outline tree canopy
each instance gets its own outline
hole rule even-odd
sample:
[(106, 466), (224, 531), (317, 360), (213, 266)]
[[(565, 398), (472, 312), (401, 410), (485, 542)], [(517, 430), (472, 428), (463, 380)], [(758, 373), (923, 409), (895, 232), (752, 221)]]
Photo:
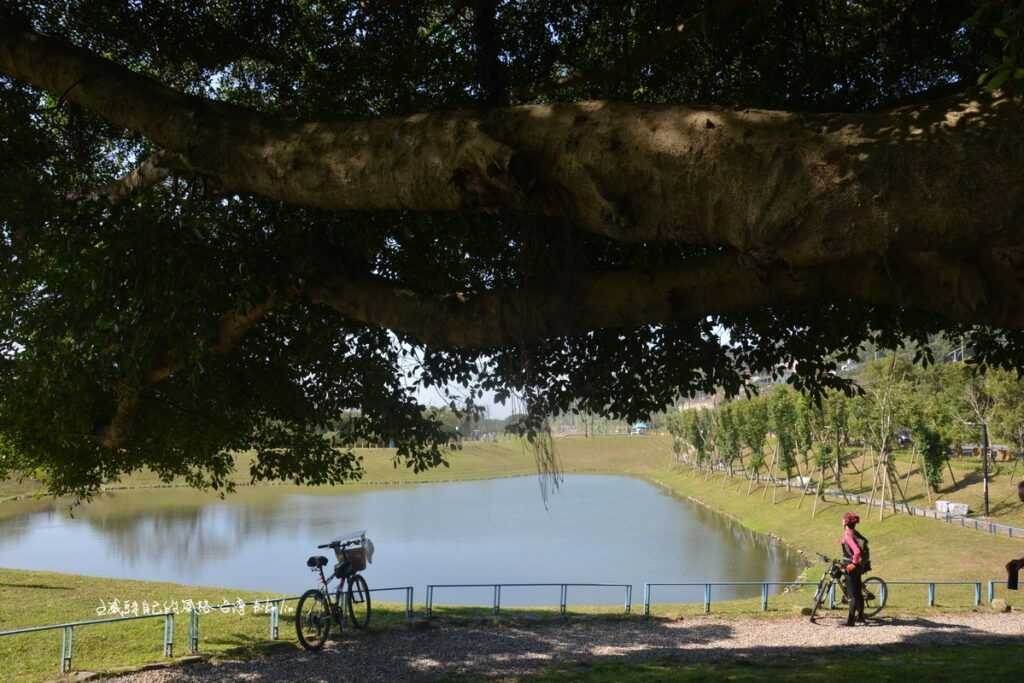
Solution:
[(319, 483), (358, 477), (355, 443), (395, 442), (399, 460), (416, 469), (440, 464), (448, 437), (439, 417), (419, 404), (417, 389), (435, 388), (460, 412), (473, 412), (485, 391), (526, 410), (514, 428), (534, 435), (548, 415), (575, 409), (632, 422), (659, 410), (681, 394), (743, 391), (754, 373), (784, 374), (812, 396), (847, 385), (836, 369), (866, 342), (885, 347), (918, 344), (941, 332), (972, 347), (976, 363), (1014, 368), (1024, 365), (1023, 117), (1016, 92), (1023, 22), (1018, 4), (996, 0), (556, 2), (546, 0), (161, 2), (12, 0), (0, 10), (0, 472), (40, 472), (54, 492), (85, 492), (141, 466), (200, 485), (223, 485), (235, 450), (256, 450), (253, 476)]

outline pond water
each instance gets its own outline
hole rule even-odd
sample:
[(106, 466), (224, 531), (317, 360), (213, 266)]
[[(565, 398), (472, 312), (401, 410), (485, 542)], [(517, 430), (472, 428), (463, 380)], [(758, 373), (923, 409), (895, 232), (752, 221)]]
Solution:
[[(109, 494), (75, 510), (73, 518), (64, 510), (28, 512), (0, 520), (0, 566), (271, 591), (295, 595), (314, 584), (304, 562), (317, 548), (345, 530), (366, 528), (377, 546), (374, 561), (364, 573), (371, 587), (414, 585), (417, 603), (423, 600), (425, 584), (574, 582), (634, 584), (634, 604), (641, 602), (642, 583), (714, 580), (793, 580), (799, 572), (798, 557), (782, 546), (696, 504), (670, 496), (646, 481), (617, 476), (569, 475), (544, 506), (536, 478), (524, 477), (365, 490), (316, 490), (287, 487), (253, 487), (225, 498), (184, 490), (147, 490)], [(502, 605), (557, 604), (559, 588), (504, 589)], [(570, 604), (622, 604), (622, 589), (570, 588)], [(491, 604), (491, 589), (445, 589), (434, 596), (438, 604)], [(659, 600), (701, 601), (702, 589), (666, 589), (658, 594)], [(758, 587), (715, 590), (714, 600), (759, 594)], [(382, 599), (402, 600), (397, 593)]]

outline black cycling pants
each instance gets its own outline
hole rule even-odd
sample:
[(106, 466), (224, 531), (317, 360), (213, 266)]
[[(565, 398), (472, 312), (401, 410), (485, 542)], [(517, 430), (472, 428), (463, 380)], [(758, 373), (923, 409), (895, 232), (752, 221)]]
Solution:
[(859, 567), (847, 573), (847, 594), (849, 605), (848, 619), (847, 623), (852, 626), (857, 618), (864, 620), (864, 611), (862, 573)]

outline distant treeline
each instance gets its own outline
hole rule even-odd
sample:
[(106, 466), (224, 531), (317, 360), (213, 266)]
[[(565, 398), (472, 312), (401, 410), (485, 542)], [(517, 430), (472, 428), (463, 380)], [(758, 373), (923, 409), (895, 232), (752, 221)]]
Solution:
[(927, 367), (915, 365), (907, 354), (894, 354), (865, 364), (856, 379), (858, 390), (849, 395), (836, 390), (817, 402), (786, 385), (777, 385), (753, 397), (719, 401), (715, 407), (670, 413), (666, 418), (678, 457), (704, 465), (719, 464), (731, 470), (738, 466), (756, 474), (771, 464), (766, 458), (773, 458), (775, 468), (788, 474), (832, 471), (839, 477), (849, 445), (868, 447), (884, 459), (901, 444), (917, 450), (933, 490), (941, 484), (941, 469), (954, 451), (959, 453), (966, 444), (981, 444), (983, 425), (993, 440), (1004, 443), (1017, 453), (1024, 451), (1024, 381), (1015, 373), (992, 367), (984, 371), (963, 362), (933, 364)]

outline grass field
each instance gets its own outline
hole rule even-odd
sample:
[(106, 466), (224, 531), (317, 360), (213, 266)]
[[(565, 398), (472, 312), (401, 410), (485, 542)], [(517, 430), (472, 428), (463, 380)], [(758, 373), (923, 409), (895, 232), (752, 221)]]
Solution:
[[(556, 441), (563, 470), (568, 473), (614, 473), (642, 477), (679, 496), (691, 498), (734, 518), (750, 529), (777, 537), (805, 552), (836, 553), (840, 531), (839, 517), (848, 507), (833, 501), (819, 502), (816, 515), (811, 518), (812, 499), (779, 488), (772, 503), (772, 492), (758, 489), (748, 496), (746, 481), (674, 467), (667, 437), (564, 438)], [(878, 511), (861, 508), (862, 530), (871, 540), (875, 572), (889, 579), (982, 580), (999, 578), (1007, 558), (1024, 556), (1024, 540), (998, 538), (931, 520), (888, 514), (879, 522)], [(0, 630), (40, 624), (94, 618), (101, 600), (207, 600), (211, 603), (279, 597), (225, 588), (208, 588), (0, 569)], [(312, 490), (328, 495), (351, 488), (535, 474), (533, 456), (514, 440), (488, 444), (471, 444), (450, 456), (450, 466), (419, 475), (392, 466), (392, 452), (381, 450), (363, 451), (366, 475), (362, 483)], [(75, 633), (75, 669), (110, 669), (161, 660), (162, 620), (143, 620), (124, 625), (91, 627)], [(278, 647), (294, 647), (293, 625), (286, 613), (281, 621), (281, 643), (268, 642), (269, 616), (246, 611), (246, 615), (213, 613), (202, 618), (202, 653), (243, 655)], [(57, 670), (60, 632), (0, 639), (0, 679), (39, 681)], [(740, 663), (708, 673), (706, 667), (668, 667), (655, 663), (629, 667), (628, 673), (614, 664), (587, 669), (585, 680), (746, 680), (747, 670)], [(713, 603), (714, 614), (757, 615), (766, 618), (788, 617), (809, 601), (806, 590), (771, 597), (769, 612), (760, 612), (757, 599)], [(930, 613), (923, 586), (892, 586), (888, 612)], [(108, 515), (130, 514), (152, 502), (129, 491), (97, 500)], [(971, 609), (974, 589), (966, 586), (939, 586), (938, 610)], [(0, 503), (0, 519), (40, 509), (60, 507), (67, 502), (31, 497)], [(375, 610), (374, 626), (381, 629), (405, 620), (397, 606), (380, 604)], [(658, 604), (652, 610), (656, 616), (676, 617), (699, 613), (701, 604)], [(955, 463), (967, 484), (943, 497), (955, 500), (975, 494), (968, 463)], [(183, 490), (168, 505), (203, 505), (211, 495)], [(142, 472), (117, 485), (130, 488), (163, 485), (156, 477)], [(490, 619), (486, 610), (439, 608), (438, 615)], [(894, 653), (886, 665), (893, 678), (901, 676), (909, 659)], [(176, 619), (176, 653), (183, 653), (186, 644), (187, 618)], [(31, 482), (5, 484), (0, 493), (23, 496), (33, 489)], [(515, 610), (513, 617), (558, 618), (554, 610)], [(859, 675), (858, 663), (850, 661), (831, 676)], [(1021, 504), (1008, 501), (1000, 514), (1011, 517), (1021, 514)], [(582, 672), (559, 669), (543, 680), (557, 681)], [(247, 455), (239, 455), (239, 483), (245, 483)], [(608, 608), (577, 608), (573, 613), (609, 612)], [(816, 579), (822, 569), (812, 564), (805, 578)], [(942, 670), (941, 652), (932, 657), (936, 670)], [(986, 648), (972, 648), (983, 659), (988, 656)], [(633, 605), (635, 615), (641, 608), (638, 594)]]
[[(740, 660), (734, 659), (707, 664), (703, 663), (687, 664), (666, 661), (630, 664), (626, 663), (605, 663), (570, 665), (552, 670), (540, 676), (526, 679), (532, 683), (561, 683), (569, 681), (588, 683), (665, 683), (737, 681), (788, 681), (834, 683), (860, 683), (864, 681), (969, 681), (1018, 679), (1020, 664), (1014, 657), (1007, 657), (1007, 645), (964, 645), (953, 648), (936, 646), (907, 648), (903, 646), (844, 653), (812, 654), (794, 654), (767, 660)], [(462, 678), (451, 680), (466, 683), (482, 679)], [(504, 679), (508, 683), (520, 679)]]
[[(138, 603), (141, 614), (143, 602), (182, 607), (187, 600), (197, 605), (206, 600), (211, 606), (228, 602), (260, 600), (285, 596), (226, 588), (214, 588), (166, 583), (88, 577), (67, 574), (0, 569), (0, 631), (39, 624), (56, 623), (113, 617), (99, 613), (101, 604), (108, 607), (112, 601)], [(164, 619), (154, 618), (75, 629), (73, 666), (74, 670), (111, 670), (164, 660), (162, 653)], [(279, 648), (294, 649), (297, 645), (294, 626), (294, 601), (286, 604), (279, 623), (280, 641), (271, 641), (269, 637), (269, 613), (248, 607), (224, 612), (217, 609), (200, 616), (200, 652), (209, 656), (246, 656)], [(0, 638), (0, 681), (40, 681), (54, 676), (59, 670), (61, 630)], [(389, 602), (379, 602), (374, 605), (372, 629), (383, 629), (405, 621), (404, 606)], [(174, 652), (176, 656), (187, 655), (188, 615), (183, 613), (175, 619)]]

